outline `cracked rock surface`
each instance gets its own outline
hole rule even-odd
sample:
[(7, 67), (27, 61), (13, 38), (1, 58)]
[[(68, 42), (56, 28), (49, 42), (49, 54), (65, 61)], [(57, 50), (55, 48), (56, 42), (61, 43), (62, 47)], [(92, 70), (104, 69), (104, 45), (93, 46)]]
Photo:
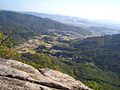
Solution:
[(38, 70), (29, 65), (22, 63), (18, 61), (13, 60), (1, 59), (0, 57), (0, 90), (93, 90), (89, 88), (79, 81), (76, 80), (72, 77), (66, 74), (64, 74), (58, 71), (45, 68), (41, 69)]

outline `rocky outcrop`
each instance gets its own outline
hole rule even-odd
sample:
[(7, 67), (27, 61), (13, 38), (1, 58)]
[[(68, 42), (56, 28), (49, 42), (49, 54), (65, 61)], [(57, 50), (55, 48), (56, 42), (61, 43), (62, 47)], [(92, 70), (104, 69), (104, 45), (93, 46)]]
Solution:
[(58, 71), (49, 69), (42, 69), (38, 70), (34, 68), (31, 66), (25, 64), (18, 61), (12, 60), (0, 59), (0, 90), (92, 90), (79, 81), (76, 80), (70, 76), (66, 74), (64, 74)]

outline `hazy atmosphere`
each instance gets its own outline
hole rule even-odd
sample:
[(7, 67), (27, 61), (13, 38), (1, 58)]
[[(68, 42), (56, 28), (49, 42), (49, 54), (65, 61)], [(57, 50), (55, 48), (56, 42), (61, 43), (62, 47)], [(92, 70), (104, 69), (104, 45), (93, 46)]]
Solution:
[(0, 90), (120, 90), (120, 0), (0, 0)]
[(83, 18), (96, 19), (111, 20), (116, 21), (120, 21), (120, 0), (0, 0), (0, 9), (10, 10), (21, 11), (28, 11), (44, 13), (58, 14), (62, 15), (75, 16)]

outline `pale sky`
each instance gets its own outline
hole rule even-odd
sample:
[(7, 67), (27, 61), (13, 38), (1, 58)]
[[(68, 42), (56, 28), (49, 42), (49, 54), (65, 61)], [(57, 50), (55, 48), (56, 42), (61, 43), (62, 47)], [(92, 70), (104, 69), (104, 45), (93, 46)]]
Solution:
[(0, 9), (10, 10), (21, 11), (28, 11), (44, 13), (57, 14), (71, 16), (75, 16), (83, 18), (94, 19), (102, 19), (109, 20), (120, 21), (120, 0), (0, 0)]

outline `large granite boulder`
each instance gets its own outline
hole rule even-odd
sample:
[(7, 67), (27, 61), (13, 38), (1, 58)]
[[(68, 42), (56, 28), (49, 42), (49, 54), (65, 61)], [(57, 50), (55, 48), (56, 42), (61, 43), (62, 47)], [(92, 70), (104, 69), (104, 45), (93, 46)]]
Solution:
[(40, 69), (38, 70), (29, 65), (27, 65), (18, 61), (13, 60), (9, 60), (3, 59), (0, 58), (0, 90), (92, 90), (79, 81), (76, 80), (72, 77), (66, 74), (64, 74), (58, 71), (49, 69)]

